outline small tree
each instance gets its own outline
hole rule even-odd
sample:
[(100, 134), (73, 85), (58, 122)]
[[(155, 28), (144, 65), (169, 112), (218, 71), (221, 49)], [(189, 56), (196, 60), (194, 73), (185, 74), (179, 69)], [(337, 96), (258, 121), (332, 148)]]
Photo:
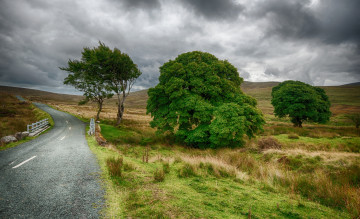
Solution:
[(330, 102), (324, 90), (320, 88), (309, 85), (299, 81), (286, 81), (281, 83), (277, 86), (273, 87), (272, 92), (272, 100), (271, 102), (274, 107), (275, 116), (282, 117), (289, 116), (291, 120), (295, 127), (302, 127), (303, 121), (309, 121), (321, 123), (328, 122), (331, 115), (330, 108)]
[(160, 71), (159, 84), (154, 88), (150, 88), (148, 92), (149, 98), (147, 104), (147, 113), (150, 113), (153, 119), (150, 123), (152, 127), (156, 127), (158, 132), (162, 133), (167, 132), (175, 134), (177, 138), (191, 146), (203, 148), (213, 148), (227, 146), (240, 146), (244, 143), (243, 139), (244, 135), (251, 137), (260, 129), (264, 123), (262, 114), (256, 107), (256, 100), (246, 95), (241, 91), (240, 86), (243, 80), (239, 75), (236, 68), (227, 61), (223, 61), (219, 60), (214, 56), (208, 53), (195, 51), (179, 55), (175, 60), (171, 60), (160, 67)]
[(108, 47), (102, 44), (98, 47), (102, 54), (102, 60), (100, 63), (101, 68), (105, 70), (105, 82), (109, 87), (117, 96), (117, 103), (118, 107), (117, 118), (117, 126), (121, 123), (124, 111), (124, 103), (127, 96), (129, 95), (130, 91), (136, 80), (141, 74), (141, 73), (136, 64), (132, 60), (126, 53), (122, 53), (119, 49), (115, 48), (113, 51)]
[(91, 49), (86, 47), (82, 53), (82, 58), (80, 61), (76, 60), (68, 60), (68, 67), (59, 69), (66, 71), (70, 73), (64, 80), (64, 84), (71, 85), (77, 89), (83, 92), (85, 99), (79, 102), (79, 104), (83, 104), (89, 101), (96, 102), (98, 106), (98, 110), (96, 120), (99, 120), (100, 113), (102, 110), (104, 100), (113, 96), (112, 92), (109, 86), (104, 84), (105, 80), (105, 74), (104, 70), (100, 66), (102, 55), (99, 49), (103, 45), (100, 41), (100, 47)]

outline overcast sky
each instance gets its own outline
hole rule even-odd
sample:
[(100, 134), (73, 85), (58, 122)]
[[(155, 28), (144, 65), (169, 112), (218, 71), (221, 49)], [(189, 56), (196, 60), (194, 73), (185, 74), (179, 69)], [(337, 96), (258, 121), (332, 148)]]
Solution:
[(66, 67), (68, 59), (80, 59), (83, 47), (96, 47), (100, 40), (111, 48), (115, 47), (128, 54), (140, 68), (143, 73), (134, 86), (135, 90), (145, 89), (158, 84), (159, 66), (182, 53), (197, 50), (211, 53), (221, 59), (227, 59), (237, 68), (241, 77), (248, 81), (269, 81), (298, 80), (315, 85), (338, 85), (360, 81), (360, 0), (352, 0), (236, 0), (97, 0), (0, 0), (0, 85), (4, 85), (33, 88), (61, 93), (74, 93), (74, 89), (62, 83), (67, 74), (57, 67)]

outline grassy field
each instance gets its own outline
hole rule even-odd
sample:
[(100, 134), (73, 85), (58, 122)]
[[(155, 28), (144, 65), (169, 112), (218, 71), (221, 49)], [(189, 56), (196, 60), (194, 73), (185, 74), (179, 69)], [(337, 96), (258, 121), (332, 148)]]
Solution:
[[(29, 102), (22, 102), (18, 100), (15, 96), (5, 93), (0, 92), (0, 99), (2, 100), (0, 108), (0, 138), (9, 135), (13, 135), (17, 132), (21, 132), (26, 131), (27, 125), (42, 119), (48, 118), (51, 125), (53, 125), (53, 121), (50, 115), (43, 111), (37, 108)], [(12, 147), (30, 140), (35, 137), (27, 137), (20, 141), (11, 143), (9, 144), (0, 146), (0, 150), (3, 150)]]
[[(103, 172), (103, 180), (107, 191), (106, 198), (108, 207), (103, 210), (104, 217), (159, 217), (171, 218), (175, 217), (192, 218), (243, 218), (247, 217), (260, 218), (355, 218), (360, 216), (360, 133), (346, 117), (347, 114), (360, 113), (360, 86), (332, 87), (324, 87), (332, 103), (331, 110), (333, 114), (329, 123), (322, 125), (305, 123), (303, 128), (294, 128), (287, 118), (279, 119), (273, 116), (271, 103), (271, 88), (278, 83), (274, 82), (255, 83), (245, 82), (242, 87), (243, 91), (257, 99), (259, 108), (263, 111), (267, 123), (264, 128), (264, 132), (259, 134), (256, 139), (248, 139), (245, 147), (236, 149), (199, 150), (190, 148), (175, 142), (171, 136), (155, 135), (155, 130), (149, 126), (150, 116), (146, 115), (147, 91), (133, 92), (126, 101), (124, 119), (120, 127), (113, 126), (116, 115), (116, 99), (107, 100), (100, 116), (102, 134), (110, 144), (106, 147), (98, 146), (93, 137), (86, 136), (90, 147), (97, 156)], [(88, 119), (96, 115), (96, 105), (92, 104), (80, 106), (76, 102), (82, 98), (78, 96), (56, 98), (34, 94), (27, 98), (44, 102), (58, 109), (69, 112), (83, 119)]]

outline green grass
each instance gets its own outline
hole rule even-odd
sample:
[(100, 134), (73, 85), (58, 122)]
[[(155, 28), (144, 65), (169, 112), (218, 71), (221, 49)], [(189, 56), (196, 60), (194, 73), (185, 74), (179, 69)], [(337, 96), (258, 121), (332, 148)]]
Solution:
[[(133, 167), (123, 171), (122, 177), (111, 177), (107, 169), (106, 159), (121, 155), (114, 150), (98, 146), (93, 137), (86, 136), (90, 148), (97, 157), (102, 170), (102, 177), (106, 191), (106, 207), (103, 211), (104, 217), (112, 217), (167, 218), (171, 217), (194, 218), (247, 218), (251, 208), (251, 218), (350, 218), (347, 212), (330, 208), (314, 202), (309, 201), (297, 195), (289, 195), (268, 185), (255, 180), (243, 181), (231, 175), (215, 175), (208, 171), (208, 166), (194, 167), (193, 174), (189, 174), (185, 177), (179, 175), (185, 166), (190, 165), (180, 159), (169, 163), (166, 158), (182, 151), (181, 147), (172, 147), (157, 145), (151, 146), (150, 155), (151, 159), (149, 163), (142, 162), (142, 156), (145, 152), (145, 147), (138, 145), (116, 145), (123, 158), (124, 165), (129, 164)], [(113, 138), (131, 135), (132, 131), (123, 130), (107, 125), (102, 125), (102, 134)], [(154, 177), (162, 169), (164, 176), (155, 181)]]
[(309, 137), (299, 136), (299, 139), (292, 139), (288, 137), (290, 135), (286, 134), (281, 134), (279, 135), (278, 135), (273, 136), (288, 147), (286, 148), (296, 148), (294, 145), (302, 146), (308, 148), (306, 149), (319, 150), (334, 151), (334, 150), (338, 151), (353, 152), (360, 153), (360, 137), (348, 137), (326, 138), (313, 138)]

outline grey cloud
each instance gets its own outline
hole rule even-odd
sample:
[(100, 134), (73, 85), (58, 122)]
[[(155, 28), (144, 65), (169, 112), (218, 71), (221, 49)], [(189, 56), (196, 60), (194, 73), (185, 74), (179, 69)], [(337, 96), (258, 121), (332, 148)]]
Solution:
[(320, 0), (315, 6), (311, 7), (311, 1), (298, 1), (292, 0), (288, 1), (274, 0), (268, 0), (259, 3), (254, 9), (249, 11), (248, 14), (259, 19), (265, 19), (268, 24), (264, 27), (266, 35), (263, 37), (274, 36), (279, 36), (286, 39), (311, 39), (326, 43), (333, 43), (337, 44), (345, 42), (352, 42), (358, 44), (360, 43), (360, 13), (357, 12), (360, 7), (360, 1), (356, 0)]
[(160, 7), (160, 4), (158, 0), (123, 0), (122, 3), (123, 3), (125, 7), (130, 8), (139, 8), (148, 9), (152, 9)]
[(123, 52), (128, 53), (143, 73), (136, 83), (135, 89), (154, 87), (158, 83), (159, 66), (182, 53), (197, 50), (211, 53), (221, 59), (228, 59), (239, 71), (240, 76), (247, 80), (281, 80), (292, 79), (322, 85), (329, 81), (333, 84), (360, 80), (360, 72), (359, 19), (359, 0), (320, 0), (316, 7), (311, 6), (311, 1), (255, 0), (251, 1), (211, 0), (191, 0), (173, 1), (159, 0), (91, 1), (86, 4), (77, 0), (52, 1), (0, 0), (0, 84), (6, 85), (30, 87), (59, 92), (77, 92), (62, 83), (67, 74), (57, 68), (67, 65), (68, 59), (80, 59), (83, 47), (97, 47), (99, 39), (111, 48), (117, 47)]
[(276, 67), (268, 66), (264, 72), (264, 74), (272, 76), (281, 76), (282, 72), (277, 68)]
[(245, 80), (250, 78), (250, 73), (244, 70), (238, 69), (239, 75), (241, 77)]
[(219, 20), (236, 19), (239, 15), (244, 9), (244, 8), (241, 4), (236, 3), (232, 0), (183, 0), (186, 6), (187, 6), (192, 9), (197, 13), (210, 20)]
[(308, 7), (309, 1), (296, 1), (268, 0), (260, 3), (255, 10), (251, 12), (253, 16), (260, 18), (264, 18), (268, 23), (266, 27), (266, 31), (268, 35), (278, 35), (285, 38), (305, 38), (312, 37), (318, 33), (318, 26), (317, 21), (313, 14)]
[(319, 4), (318, 13), (318, 18), (321, 24), (321, 36), (325, 42), (332, 43), (340, 43), (348, 41), (357, 43), (359, 46), (360, 42), (360, 15), (359, 11), (360, 5), (360, 1), (356, 0), (343, 0), (339, 1), (335, 0), (321, 0)]

